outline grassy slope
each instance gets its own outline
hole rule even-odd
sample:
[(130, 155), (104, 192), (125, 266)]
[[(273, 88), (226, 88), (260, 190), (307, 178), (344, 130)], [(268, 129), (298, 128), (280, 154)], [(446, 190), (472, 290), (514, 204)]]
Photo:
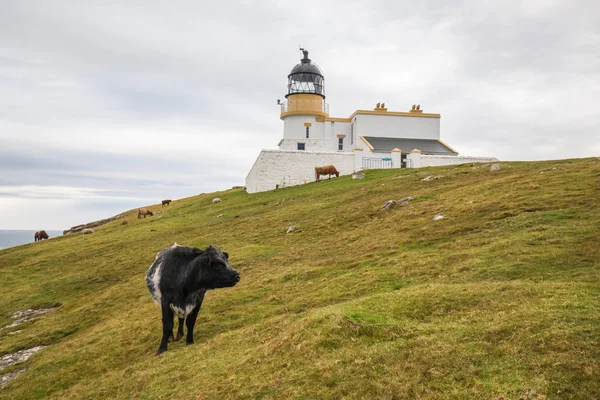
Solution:
[[(8, 325), (12, 311), (60, 303), (60, 310), (29, 323), (15, 336), (0, 332), (0, 355), (41, 344), (50, 346), (25, 363), (1, 372), (27, 368), (26, 372), (0, 392), (0, 398), (189, 398), (206, 399), (251, 398), (301, 399), (310, 398), (420, 398), (424, 399), (561, 398), (591, 399), (600, 397), (600, 245), (600, 162), (596, 159), (543, 162), (504, 163), (500, 172), (461, 166), (398, 171), (369, 171), (363, 180), (343, 178), (253, 195), (234, 190), (174, 201), (166, 214), (137, 221), (134, 214), (97, 229), (93, 236), (74, 235), (0, 251), (0, 326)], [(238, 287), (209, 292), (198, 320), (195, 346), (173, 343), (167, 353), (154, 357), (160, 338), (160, 312), (148, 295), (143, 276), (158, 250), (174, 243), (202, 247), (214, 244), (230, 253), (230, 260), (243, 276)], [(379, 212), (384, 200), (414, 197), (408, 206)], [(442, 175), (440, 180), (421, 182), (429, 174)], [(431, 221), (437, 212), (447, 215), (443, 221)], [(287, 226), (297, 225), (295, 233), (285, 234)], [(224, 202), (210, 204), (216, 195)]]

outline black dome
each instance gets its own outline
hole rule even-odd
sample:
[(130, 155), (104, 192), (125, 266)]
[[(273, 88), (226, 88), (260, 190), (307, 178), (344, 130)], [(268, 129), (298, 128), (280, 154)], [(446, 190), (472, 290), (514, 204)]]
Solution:
[(304, 56), (301, 60), (301, 63), (298, 64), (293, 68), (288, 76), (288, 93), (286, 99), (290, 94), (301, 93), (306, 93), (317, 94), (325, 98), (324, 87), (324, 75), (320, 68), (308, 58), (308, 51), (304, 49), (301, 49)]
[(315, 64), (309, 61), (308, 59), (308, 63), (303, 63), (303, 62), (298, 64), (293, 68), (288, 76), (299, 74), (308, 73), (318, 75), (322, 77), (324, 77), (322, 70)]

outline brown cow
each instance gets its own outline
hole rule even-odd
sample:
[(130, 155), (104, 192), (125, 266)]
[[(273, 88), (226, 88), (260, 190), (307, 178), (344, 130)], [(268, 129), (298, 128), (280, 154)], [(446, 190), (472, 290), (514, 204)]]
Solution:
[(144, 217), (145, 218), (147, 214), (148, 215), (153, 216), (154, 214), (153, 212), (148, 210), (145, 208), (140, 208), (142, 209), (138, 209), (138, 214), (137, 218), (140, 219), (143, 215)]
[(44, 239), (49, 239), (49, 235), (43, 230), (39, 231), (37, 231), (34, 235), (34, 240), (35, 242), (40, 241)]
[(162, 207), (166, 206), (164, 205), (169, 206), (172, 200), (168, 199), (169, 200), (162, 200)]
[(325, 166), (319, 167), (315, 167), (315, 175), (316, 181), (320, 181), (320, 176), (324, 175), (328, 175), (329, 179), (332, 175), (336, 175), (336, 177), (339, 177), (339, 172), (335, 167), (334, 165), (327, 165)]

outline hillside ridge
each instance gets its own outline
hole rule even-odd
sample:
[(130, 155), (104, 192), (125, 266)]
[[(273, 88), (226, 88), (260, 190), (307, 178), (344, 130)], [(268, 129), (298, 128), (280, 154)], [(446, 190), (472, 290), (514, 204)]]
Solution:
[[(93, 235), (69, 235), (0, 251), (0, 280), (7, 289), (0, 292), (0, 358), (41, 346), (31, 357), (0, 370), (0, 376), (15, 378), (0, 390), (0, 399), (179, 398), (184, 386), (186, 399), (418, 398), (427, 399), (592, 399), (600, 396), (600, 351), (596, 343), (600, 333), (600, 248), (596, 245), (600, 223), (600, 158), (530, 162), (501, 162), (499, 171), (476, 164), (396, 170), (367, 170), (364, 179), (342, 177), (251, 195), (238, 188), (173, 201), (166, 212), (138, 220), (135, 212), (122, 212), (123, 217), (96, 227)], [(160, 311), (152, 302), (143, 278), (158, 251), (175, 243), (201, 248), (214, 245), (229, 253), (231, 265), (243, 276), (237, 287), (209, 292), (198, 317), (194, 345), (175, 342), (160, 357), (153, 356), (161, 334)], [(17, 311), (43, 309), (51, 310), (9, 328)], [(384, 207), (388, 200), (412, 199)], [(145, 208), (161, 211), (160, 203)], [(223, 202), (212, 204), (214, 196)]]

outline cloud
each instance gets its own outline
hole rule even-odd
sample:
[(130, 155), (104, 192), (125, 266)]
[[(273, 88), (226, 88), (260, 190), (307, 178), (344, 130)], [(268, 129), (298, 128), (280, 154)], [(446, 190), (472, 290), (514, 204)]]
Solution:
[[(441, 113), (442, 139), (464, 155), (495, 156), (503, 160), (564, 158), (598, 155), (600, 144), (596, 115), (600, 89), (600, 35), (597, 28), (598, 2), (545, 0), (493, 2), (336, 1), (191, 2), (39, 2), (26, 0), (0, 3), (0, 193), (0, 197), (20, 219), (0, 222), (0, 228), (30, 227), (44, 220), (58, 228), (71, 219), (122, 211), (119, 207), (137, 207), (136, 199), (188, 196), (241, 184), (261, 148), (275, 148), (284, 130), (275, 101), (285, 95), (287, 74), (299, 60), (298, 44), (309, 49), (311, 58), (323, 68), (331, 115), (344, 117), (382, 101), (392, 110), (405, 111), (416, 102), (426, 111)], [(70, 200), (85, 202), (74, 214)]]

